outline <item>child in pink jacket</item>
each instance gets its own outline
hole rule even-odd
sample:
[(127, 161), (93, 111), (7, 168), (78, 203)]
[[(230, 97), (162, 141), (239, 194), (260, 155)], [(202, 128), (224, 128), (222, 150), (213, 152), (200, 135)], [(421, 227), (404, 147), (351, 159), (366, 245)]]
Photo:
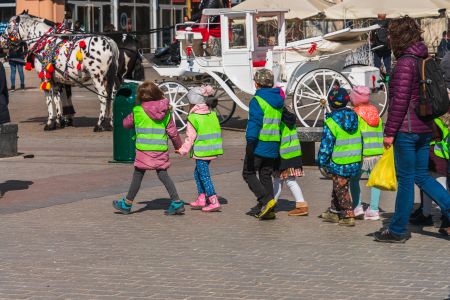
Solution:
[(212, 95), (215, 91), (209, 86), (203, 86), (191, 89), (187, 95), (191, 107), (188, 118), (188, 122), (185, 142), (177, 152), (182, 155), (186, 155), (190, 153), (191, 157), (195, 159), (196, 165), (194, 176), (198, 191), (198, 196), (196, 201), (190, 203), (191, 209), (200, 209), (205, 212), (220, 211), (220, 205), (210, 176), (209, 165), (211, 161), (217, 158), (217, 156), (223, 154), (222, 142), (220, 126), (216, 113), (211, 111), (206, 103), (207, 97)]
[(135, 128), (136, 134), (136, 155), (134, 165), (134, 172), (132, 180), (127, 196), (121, 200), (117, 200), (113, 201), (113, 207), (125, 214), (129, 214), (135, 197), (139, 190), (144, 175), (147, 170), (155, 170), (159, 179), (164, 185), (168, 192), (172, 201), (165, 213), (169, 215), (183, 214), (184, 210), (184, 202), (181, 201), (174, 184), (166, 171), (170, 167), (168, 147), (168, 138), (172, 141), (173, 145), (176, 149), (180, 148), (182, 143), (175, 124), (172, 118), (169, 107), (169, 100), (164, 98), (164, 94), (153, 82), (147, 81), (139, 86), (137, 93), (137, 104), (130, 115), (123, 120), (123, 127), (130, 129)]

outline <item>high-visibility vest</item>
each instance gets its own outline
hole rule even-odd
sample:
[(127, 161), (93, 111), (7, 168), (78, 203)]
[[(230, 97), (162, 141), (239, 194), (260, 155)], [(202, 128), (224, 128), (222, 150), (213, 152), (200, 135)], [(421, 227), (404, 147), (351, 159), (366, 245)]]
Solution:
[(298, 137), (297, 128), (289, 129), (289, 127), (283, 122), (281, 122), (281, 135), (280, 150), (279, 150), (281, 158), (285, 159), (289, 159), (302, 156), (300, 141)]
[(368, 156), (372, 156), (381, 155), (384, 153), (383, 134), (382, 121), (379, 117), (379, 123), (377, 127), (373, 127), (368, 124), (363, 118), (359, 117), (358, 121), (359, 123), (359, 127), (363, 140), (363, 156), (367, 157)]
[(194, 142), (193, 148), (191, 153), (197, 157), (208, 157), (215, 156), (223, 154), (223, 147), (222, 142), (221, 129), (219, 121), (215, 112), (211, 112), (207, 114), (198, 114), (192, 113), (188, 115), (188, 120), (192, 125), (196, 131), (197, 135), (196, 139)]
[(442, 120), (438, 118), (434, 119), (434, 121), (437, 126), (438, 126), (442, 133), (442, 140), (438, 142), (435, 141), (431, 142), (432, 147), (434, 144), (434, 154), (438, 157), (446, 159), (449, 159), (450, 155), (449, 154), (449, 145), (450, 139), (449, 134), (449, 130)]
[(351, 134), (348, 133), (344, 130), (330, 117), (324, 121), (336, 139), (335, 145), (334, 145), (332, 157), (332, 161), (337, 164), (342, 165), (361, 162), (362, 158), (362, 138), (361, 133), (359, 127), (355, 133)]
[(278, 109), (274, 108), (269, 104), (262, 98), (258, 96), (254, 96), (261, 108), (264, 114), (262, 127), (260, 131), (258, 139), (265, 142), (280, 142), (281, 138), (280, 131), (280, 126), (282, 113), (282, 109)]
[(168, 111), (165, 117), (161, 120), (154, 120), (147, 115), (142, 106), (138, 105), (133, 108), (133, 114), (136, 136), (136, 149), (143, 151), (158, 151), (163, 152), (168, 150), (168, 137), (166, 131), (167, 126), (170, 120), (170, 114)]

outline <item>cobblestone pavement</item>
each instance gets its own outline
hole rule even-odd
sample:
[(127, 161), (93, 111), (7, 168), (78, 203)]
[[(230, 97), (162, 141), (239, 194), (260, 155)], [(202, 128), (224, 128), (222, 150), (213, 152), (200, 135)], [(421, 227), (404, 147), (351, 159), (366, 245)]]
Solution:
[[(78, 127), (44, 133), (40, 123), (45, 114), (45, 106), (41, 94), (29, 90), (12, 94), (11, 112), (21, 131), (20, 151), (36, 155), (32, 160), (19, 157), (0, 160), (0, 299), (446, 299), (450, 298), (450, 277), (449, 240), (439, 236), (436, 227), (411, 227), (412, 239), (405, 244), (382, 244), (374, 242), (370, 234), (386, 223), (394, 208), (394, 193), (383, 193), (381, 203), (384, 220), (368, 222), (359, 221), (355, 228), (345, 228), (321, 222), (316, 216), (327, 207), (332, 183), (323, 179), (314, 167), (306, 167), (306, 177), (298, 180), (312, 209), (309, 217), (288, 217), (286, 212), (294, 206), (289, 193), (285, 190), (279, 202), (277, 220), (261, 222), (243, 213), (256, 203), (240, 175), (244, 145), (242, 132), (225, 131), (225, 156), (212, 163), (213, 179), (223, 204), (222, 212), (207, 214), (187, 209), (185, 216), (166, 217), (163, 213), (169, 202), (165, 191), (154, 174), (148, 174), (131, 215), (122, 215), (114, 212), (110, 202), (123, 196), (131, 179), (132, 165), (108, 164), (111, 154), (111, 133), (92, 134), (91, 124), (97, 114), (97, 102), (91, 101), (88, 95), (76, 102), (78, 113)], [(192, 178), (193, 161), (174, 156), (171, 173), (181, 196), (189, 202), (195, 197), (195, 184)], [(364, 188), (365, 201), (370, 193)], [(77, 90), (78, 97), (85, 95)]]

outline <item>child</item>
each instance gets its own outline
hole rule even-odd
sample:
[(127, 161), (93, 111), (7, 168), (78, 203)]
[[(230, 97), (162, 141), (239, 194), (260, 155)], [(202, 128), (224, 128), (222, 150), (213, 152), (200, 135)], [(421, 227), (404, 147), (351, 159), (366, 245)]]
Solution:
[(349, 191), (349, 180), (360, 172), (360, 163), (362, 159), (362, 139), (360, 131), (358, 127), (358, 116), (354, 111), (346, 107), (349, 100), (348, 92), (345, 89), (335, 85), (328, 95), (328, 103), (332, 111), (326, 115), (322, 139), (318, 155), (318, 165), (332, 175), (333, 187), (331, 206), (328, 210), (321, 214), (322, 221), (336, 223), (342, 226), (355, 226), (355, 221), (351, 197)]
[(113, 201), (113, 207), (125, 214), (129, 214), (131, 210), (132, 204), (139, 189), (146, 170), (155, 170), (160, 181), (164, 184), (169, 194), (172, 201), (169, 207), (165, 212), (168, 215), (175, 215), (184, 213), (184, 202), (180, 200), (174, 184), (166, 171), (170, 167), (168, 148), (168, 138), (169, 136), (176, 150), (181, 146), (181, 140), (169, 109), (169, 100), (164, 98), (164, 93), (152, 82), (146, 81), (139, 86), (137, 93), (137, 105), (133, 108), (133, 113), (126, 117), (123, 122), (123, 126), (128, 129), (135, 128), (136, 134), (136, 156), (134, 164), (135, 168), (132, 181), (126, 198)]
[[(443, 186), (447, 189), (447, 179), (449, 163), (448, 165), (449, 154), (448, 143), (450, 138), (448, 126), (450, 122), (450, 114), (446, 114), (434, 120), (433, 129), (433, 139), (431, 143), (429, 158), (429, 170), (431, 175)], [(431, 213), (432, 203), (432, 199), (421, 191), (421, 206), (411, 216), (410, 223), (415, 225), (432, 226), (433, 222)], [(445, 235), (449, 235), (449, 225), (447, 219), (443, 214), (441, 218), (442, 222), (439, 232)]]
[(304, 175), (302, 167), (302, 154), (300, 144), (297, 133), (296, 122), (296, 116), (285, 108), (284, 107), (282, 115), (281, 130), (280, 157), (276, 164), (276, 169), (274, 172), (274, 186), (275, 200), (277, 201), (281, 193), (282, 187), (284, 182), (286, 183), (295, 199), (296, 203), (295, 209), (288, 212), (288, 216), (304, 216), (308, 215), (308, 204), (304, 199), (302, 191), (296, 180), (296, 177), (301, 177)]
[(280, 139), (281, 141), (280, 127), (282, 112), (284, 105), (284, 95), (280, 88), (273, 88), (274, 82), (274, 77), (272, 71), (265, 69), (260, 69), (255, 74), (254, 79), (257, 90), (249, 105), (248, 121), (246, 131), (246, 137), (247, 143), (243, 169), (243, 177), (251, 190), (257, 198), (258, 204), (247, 212), (248, 215), (254, 216), (262, 220), (275, 218), (274, 207), (276, 203), (273, 189), (272, 176), (275, 160), (279, 157)]
[[(182, 155), (190, 154), (195, 159), (196, 165), (194, 173), (198, 194), (196, 201), (190, 203), (191, 209), (200, 209), (204, 212), (211, 212), (220, 211), (220, 205), (210, 176), (209, 165), (212, 160), (216, 159), (218, 155), (223, 155), (223, 150), (220, 123), (219, 122), (216, 113), (211, 111), (206, 103), (207, 97), (214, 94), (214, 90), (210, 86), (194, 87), (188, 92), (187, 97), (191, 107), (188, 117), (188, 122), (185, 142), (177, 152)], [(208, 198), (209, 205), (206, 203)]]
[(362, 174), (367, 173), (368, 176), (376, 163), (384, 152), (382, 119), (379, 116), (377, 108), (369, 102), (370, 94), (370, 88), (363, 86), (355, 86), (350, 94), (350, 99), (359, 118), (359, 126), (363, 141), (363, 161), (360, 173), (350, 180), (350, 188), (353, 201), (354, 214), (357, 219), (372, 220), (379, 220), (379, 204), (381, 191), (379, 189), (372, 187), (371, 191), (370, 206), (365, 212), (362, 206), (361, 193), (359, 182)]

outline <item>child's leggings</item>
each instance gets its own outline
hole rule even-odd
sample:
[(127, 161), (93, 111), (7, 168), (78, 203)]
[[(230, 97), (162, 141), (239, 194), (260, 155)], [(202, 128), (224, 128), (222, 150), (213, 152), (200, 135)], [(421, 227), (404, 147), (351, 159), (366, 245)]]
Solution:
[(209, 168), (210, 160), (203, 160), (197, 159), (196, 162), (196, 166), (194, 172), (194, 176), (199, 196), (201, 194), (206, 194), (207, 198), (217, 194), (216, 193), (211, 178)]
[[(133, 201), (135, 198), (140, 188), (142, 180), (146, 171), (147, 170), (140, 169), (135, 167), (131, 184), (128, 193), (126, 197), (129, 200)], [(173, 182), (168, 174), (167, 170), (156, 170), (157, 175), (159, 179), (164, 185), (170, 196), (171, 200), (178, 200), (180, 199), (177, 192), (176, 188)]]
[[(350, 190), (353, 202), (353, 208), (357, 208), (356, 207), (361, 205), (362, 201), (361, 197), (360, 180), (361, 177), (363, 172), (360, 172), (358, 175), (350, 179)], [(381, 192), (379, 189), (372, 187), (371, 190), (370, 205), (370, 209), (378, 211), (379, 209), (380, 196)], [(370, 175), (370, 172), (367, 174)]]
[[(423, 215), (427, 217), (431, 215), (432, 203), (432, 199), (426, 194), (421, 191), (421, 199), (423, 207), (422, 209)], [(430, 175), (446, 189), (447, 189), (447, 177), (430, 171)]]
[(301, 189), (296, 180), (296, 176), (290, 176), (286, 179), (276, 178), (275, 177), (273, 181), (274, 185), (274, 196), (275, 200), (278, 200), (281, 193), (283, 187), (283, 183), (285, 182), (294, 197), (296, 202), (305, 202), (304, 197)]

